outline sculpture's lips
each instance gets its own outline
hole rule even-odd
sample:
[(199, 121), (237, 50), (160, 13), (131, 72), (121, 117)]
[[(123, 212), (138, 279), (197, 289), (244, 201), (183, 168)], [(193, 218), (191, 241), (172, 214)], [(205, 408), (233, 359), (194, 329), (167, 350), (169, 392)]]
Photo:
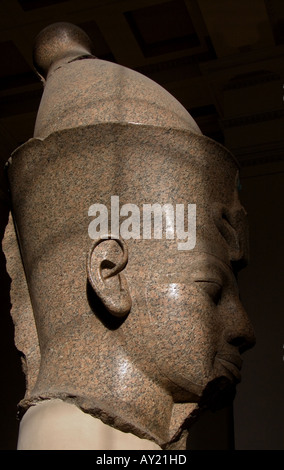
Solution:
[(221, 365), (228, 371), (232, 374), (237, 381), (241, 381), (241, 376), (240, 372), (242, 365), (243, 362), (240, 356), (232, 354), (219, 354), (215, 357)]

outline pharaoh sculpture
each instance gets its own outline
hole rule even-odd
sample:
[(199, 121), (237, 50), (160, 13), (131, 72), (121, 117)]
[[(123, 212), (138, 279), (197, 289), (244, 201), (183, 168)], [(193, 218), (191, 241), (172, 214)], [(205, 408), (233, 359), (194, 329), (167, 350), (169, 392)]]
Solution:
[[(60, 23), (48, 27), (39, 34), (35, 48), (35, 65), (44, 83), (44, 90), (38, 114), (33, 138), (16, 150), (9, 161), (8, 170), (13, 215), (31, 303), (24, 316), (18, 301), (12, 299), (17, 345), (24, 355), (27, 384), (26, 394), (19, 406), (23, 417), (18, 448), (41, 448), (37, 441), (31, 443), (37, 410), (42, 423), (57, 405), (70, 414), (69, 430), (76, 429), (76, 420), (100, 426), (125, 438), (132, 435), (135, 449), (183, 449), (190, 424), (204, 408), (232, 397), (236, 383), (240, 380), (241, 353), (253, 345), (254, 339), (252, 327), (240, 302), (235, 273), (247, 262), (247, 243), (246, 214), (238, 199), (238, 164), (233, 155), (220, 145), (204, 136), (188, 112), (167, 92), (148, 78), (121, 66), (94, 58), (88, 37), (76, 26)], [(154, 204), (160, 209), (167, 230), (161, 237), (143, 236), (142, 207)], [(99, 444), (99, 434), (90, 432), (80, 448), (107, 449), (106, 444)], [(108, 220), (99, 219), (107, 230), (104, 236), (96, 237), (97, 208), (105, 207)], [(184, 218), (186, 239), (175, 230), (178, 217), (177, 208), (185, 207)], [(123, 236), (113, 218), (114, 209), (124, 223)], [(174, 208), (174, 218), (168, 219), (165, 208)], [(56, 436), (57, 446), (63, 446), (64, 436)], [(131, 210), (135, 205), (139, 212), (129, 220)], [(76, 448), (76, 443), (69, 439), (67, 448)], [(187, 216), (191, 210), (196, 209), (196, 218)]]

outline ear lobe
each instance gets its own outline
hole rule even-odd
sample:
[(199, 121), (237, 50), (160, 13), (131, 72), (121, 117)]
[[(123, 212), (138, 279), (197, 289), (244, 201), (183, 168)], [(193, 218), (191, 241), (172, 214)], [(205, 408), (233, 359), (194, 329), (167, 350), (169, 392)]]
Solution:
[[(94, 291), (109, 312), (116, 317), (125, 317), (130, 311), (132, 302), (128, 287), (127, 281), (123, 273), (120, 272), (127, 266), (128, 258), (128, 251), (127, 246), (124, 240), (120, 238), (119, 239), (108, 236), (108, 237), (95, 240), (87, 258), (87, 277)], [(101, 261), (97, 255), (97, 248), (100, 244), (110, 240), (112, 240), (118, 244), (122, 251), (122, 255), (118, 261), (119, 262), (114, 262), (106, 257)]]

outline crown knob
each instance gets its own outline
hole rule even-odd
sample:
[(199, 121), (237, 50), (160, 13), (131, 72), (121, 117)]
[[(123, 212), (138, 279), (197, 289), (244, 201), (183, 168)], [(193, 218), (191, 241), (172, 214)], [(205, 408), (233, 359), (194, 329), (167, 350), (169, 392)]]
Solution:
[(48, 73), (53, 65), (57, 62), (67, 58), (71, 60), (82, 55), (92, 55), (92, 44), (90, 39), (86, 33), (79, 27), (73, 24), (62, 22), (49, 25), (40, 32), (36, 38), (33, 53), (33, 61), (36, 70), (41, 77), (46, 78)]

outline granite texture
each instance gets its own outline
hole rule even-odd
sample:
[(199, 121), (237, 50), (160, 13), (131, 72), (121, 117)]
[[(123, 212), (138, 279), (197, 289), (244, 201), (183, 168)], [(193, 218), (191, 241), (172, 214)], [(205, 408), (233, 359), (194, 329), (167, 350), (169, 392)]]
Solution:
[(59, 24), (46, 29), (42, 31), (36, 41), (34, 56), (34, 60), (37, 70), (42, 71), (49, 65), (49, 69), (43, 74), (44, 90), (35, 125), (34, 137), (43, 138), (55, 131), (103, 122), (134, 123), (165, 127), (166, 126), (187, 129), (201, 134), (201, 131), (191, 116), (177, 100), (163, 88), (145, 76), (120, 65), (98, 59), (92, 54), (86, 38), (82, 38), (77, 27)]
[[(156, 442), (163, 448), (185, 448), (185, 437), (190, 423), (204, 407), (221, 406), (233, 397), (236, 383), (240, 381), (241, 353), (255, 343), (252, 327), (240, 302), (235, 273), (247, 263), (248, 255), (246, 214), (238, 199), (238, 165), (234, 157), (222, 146), (203, 136), (191, 117), (170, 95), (145, 77), (121, 67), (91, 58), (79, 58), (76, 47), (73, 55), (56, 53), (54, 63), (50, 52), (46, 62), (51, 69), (48, 73), (34, 137), (13, 153), (8, 169), (14, 219), (27, 280), (33, 313), (16, 333), (24, 338), (27, 331), (34, 331), (29, 336), (38, 339), (38, 360), (34, 360), (30, 344), (18, 339), (31, 370), (27, 372), (34, 379), (20, 405), (23, 411), (42, 400), (58, 398), (74, 403), (84, 411), (119, 429)], [(93, 204), (104, 204), (111, 215), (111, 196), (119, 196), (120, 206), (131, 203), (142, 209), (143, 204), (196, 204), (197, 220), (195, 248), (179, 251), (177, 238), (106, 240), (99, 243), (92, 241), (87, 230), (91, 221), (88, 211)], [(36, 59), (39, 70), (46, 70), (41, 50)], [(53, 36), (63, 29), (61, 25), (53, 28)]]

